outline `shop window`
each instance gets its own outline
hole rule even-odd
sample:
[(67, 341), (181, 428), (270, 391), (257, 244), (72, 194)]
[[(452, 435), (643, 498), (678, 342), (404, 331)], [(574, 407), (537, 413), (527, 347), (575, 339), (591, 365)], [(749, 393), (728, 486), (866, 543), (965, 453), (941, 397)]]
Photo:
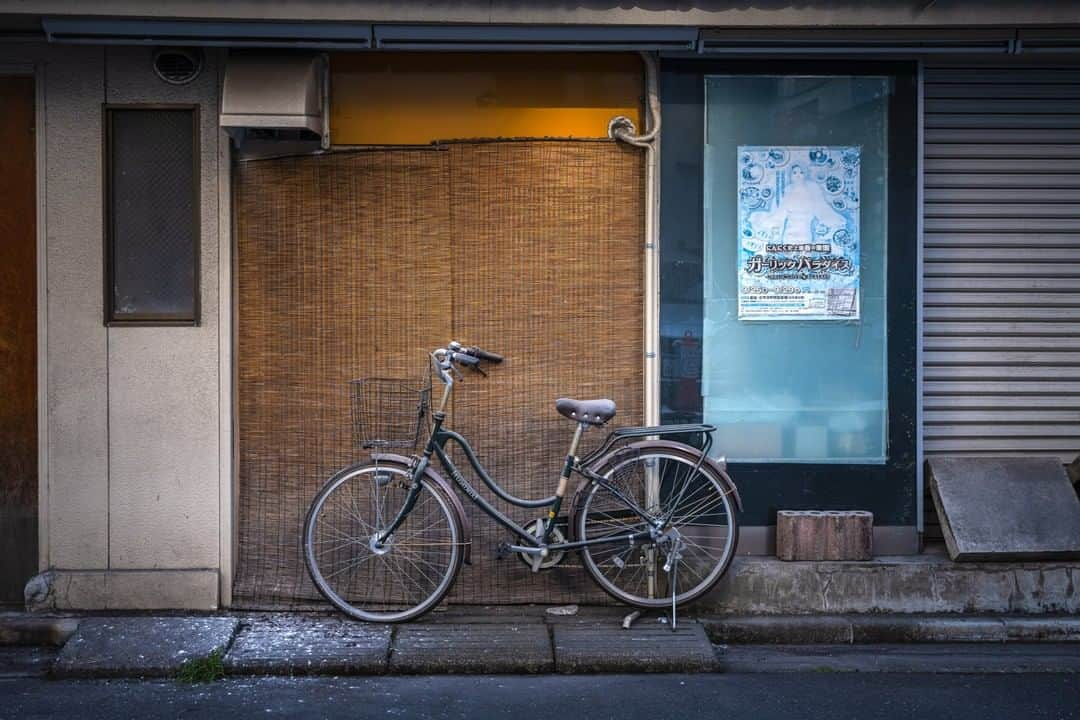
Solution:
[(823, 64), (798, 68), (778, 62), (693, 64), (669, 62), (662, 82), (665, 120), (661, 263), (661, 399), (663, 422), (707, 422), (717, 426), (715, 447), (731, 461), (760, 468), (795, 463), (819, 466), (894, 466), (911, 451), (914, 365), (914, 84), (908, 68), (881, 67), (886, 72), (852, 75)]
[(192, 106), (106, 106), (105, 111), (105, 228), (106, 232), (105, 323), (172, 324), (197, 324), (199, 317), (198, 288), (199, 218), (198, 109)]
[(889, 77), (705, 76), (703, 331), (701, 390), (704, 418), (718, 426), (718, 441), (734, 461), (880, 463), (885, 461), (887, 400), (886, 271)]

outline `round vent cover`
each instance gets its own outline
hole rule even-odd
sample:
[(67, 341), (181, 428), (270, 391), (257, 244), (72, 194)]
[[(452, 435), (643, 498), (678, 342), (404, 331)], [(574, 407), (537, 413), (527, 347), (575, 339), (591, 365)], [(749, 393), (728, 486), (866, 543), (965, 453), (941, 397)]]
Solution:
[(193, 81), (199, 74), (203, 65), (203, 55), (200, 49), (178, 48), (165, 48), (155, 51), (153, 61), (154, 70), (160, 79), (170, 84), (181, 85)]

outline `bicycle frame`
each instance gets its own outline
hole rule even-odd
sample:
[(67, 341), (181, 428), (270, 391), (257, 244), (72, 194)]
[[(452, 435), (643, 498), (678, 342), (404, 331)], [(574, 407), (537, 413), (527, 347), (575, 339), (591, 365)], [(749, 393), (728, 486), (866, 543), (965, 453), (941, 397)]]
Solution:
[[(380, 542), (394, 533), (411, 511), (419, 495), (423, 475), (434, 456), (469, 499), (491, 518), (510, 531), (523, 542), (524, 546), (511, 546), (510, 551), (539, 554), (545, 551), (554, 552), (594, 545), (622, 543), (634, 544), (642, 540), (659, 537), (664, 521), (651, 518), (647, 512), (604, 478), (582, 465), (574, 455), (583, 427), (579, 425), (571, 451), (567, 456), (560, 482), (560, 491), (565, 491), (566, 483), (571, 473), (576, 473), (603, 486), (648, 524), (648, 530), (612, 537), (548, 544), (564, 496), (563, 492), (539, 500), (526, 500), (515, 497), (504, 490), (485, 469), (468, 441), (460, 434), (442, 427), (446, 414), (440, 410), (433, 414), (433, 428), (423, 452), (413, 469), (411, 486), (404, 502), (394, 519), (381, 535)], [(449, 457), (446, 448), (449, 441), (456, 443), (463, 451), (469, 464), (488, 488), (503, 500), (522, 508), (548, 508), (547, 521), (541, 538), (535, 536), (489, 503), (464, 476)]]

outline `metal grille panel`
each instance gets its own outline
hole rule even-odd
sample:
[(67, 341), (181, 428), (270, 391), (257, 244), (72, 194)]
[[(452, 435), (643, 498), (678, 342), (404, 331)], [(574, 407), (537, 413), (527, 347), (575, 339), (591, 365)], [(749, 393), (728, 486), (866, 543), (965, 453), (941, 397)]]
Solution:
[(1071, 461), (1080, 447), (1080, 259), (1080, 70), (1061, 68), (930, 67), (925, 73), (924, 391), (924, 435), (927, 454), (1047, 454)]
[(196, 137), (193, 110), (109, 108), (109, 177), (110, 307), (112, 320), (166, 318), (196, 320), (196, 259), (198, 254)]

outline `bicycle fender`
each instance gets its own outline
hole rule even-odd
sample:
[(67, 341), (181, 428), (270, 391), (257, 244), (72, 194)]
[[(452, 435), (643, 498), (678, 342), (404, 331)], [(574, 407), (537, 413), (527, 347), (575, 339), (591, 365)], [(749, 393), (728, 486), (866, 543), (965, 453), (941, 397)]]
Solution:
[[(446, 498), (457, 513), (461, 526), (463, 538), (463, 562), (471, 566), (472, 532), (472, 522), (452, 485), (436, 470), (429, 464), (424, 473), (427, 478), (444, 493)], [(395, 464), (409, 467), (413, 465), (414, 459), (406, 456), (389, 453), (373, 453), (370, 458), (377, 463)]]
[[(590, 464), (591, 469), (601, 467), (613, 458), (645, 450), (666, 449), (696, 456), (700, 454), (699, 450), (685, 444), (669, 440), (655, 439), (657, 440), (645, 440), (623, 446), (609, 453)], [(708, 466), (727, 483), (730, 488), (739, 512), (743, 511), (742, 501), (736, 485), (726, 471), (726, 462), (706, 456), (703, 463)]]

